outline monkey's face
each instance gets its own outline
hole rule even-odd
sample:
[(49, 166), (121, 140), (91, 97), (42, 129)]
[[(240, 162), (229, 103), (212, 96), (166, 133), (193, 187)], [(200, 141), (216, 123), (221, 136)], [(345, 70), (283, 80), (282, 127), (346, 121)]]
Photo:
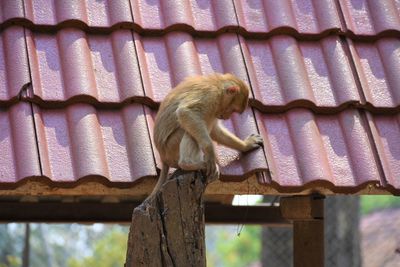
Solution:
[(233, 113), (242, 113), (245, 109), (247, 107), (248, 99), (248, 93), (243, 93), (239, 90), (238, 92), (233, 95), (232, 94), (228, 94), (225, 96), (225, 100), (221, 106), (220, 113), (218, 117), (220, 119), (226, 120), (230, 118), (231, 117)]
[(229, 107), (229, 108), (225, 110), (220, 114), (219, 119), (221, 119), (226, 120), (230, 118), (234, 112), (238, 112), (236, 110), (231, 107)]
[(223, 92), (222, 97), (219, 108), (219, 112), (217, 112), (217, 118), (226, 120), (230, 118), (234, 112), (241, 113), (246, 109), (248, 101), (249, 95), (249, 88), (244, 82), (233, 75), (228, 73), (221, 76), (223, 80)]

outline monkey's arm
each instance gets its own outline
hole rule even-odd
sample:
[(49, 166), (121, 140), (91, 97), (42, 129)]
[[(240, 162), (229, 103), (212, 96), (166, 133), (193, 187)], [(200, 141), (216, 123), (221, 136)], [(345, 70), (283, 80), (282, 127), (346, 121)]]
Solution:
[(224, 127), (217, 123), (216, 123), (212, 130), (210, 134), (212, 139), (218, 143), (231, 148), (235, 149), (239, 151), (244, 152), (254, 149), (262, 145), (263, 141), (260, 135), (256, 134), (249, 135), (245, 140), (242, 140), (230, 132)]

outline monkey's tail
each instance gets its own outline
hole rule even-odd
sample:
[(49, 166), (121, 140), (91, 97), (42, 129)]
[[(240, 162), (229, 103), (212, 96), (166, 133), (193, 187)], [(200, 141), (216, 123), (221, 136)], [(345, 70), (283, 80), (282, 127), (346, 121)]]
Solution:
[(165, 163), (163, 161), (159, 178), (152, 192), (149, 196), (149, 198), (153, 196), (159, 191), (161, 187), (167, 180), (169, 170), (169, 166)]

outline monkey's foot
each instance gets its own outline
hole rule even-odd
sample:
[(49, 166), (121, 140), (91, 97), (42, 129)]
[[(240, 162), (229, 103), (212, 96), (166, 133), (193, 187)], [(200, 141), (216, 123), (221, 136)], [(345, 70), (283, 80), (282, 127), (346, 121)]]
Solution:
[(219, 167), (220, 166), (216, 165), (216, 171), (212, 174), (207, 177), (207, 183), (210, 183), (215, 181), (219, 179), (220, 173)]

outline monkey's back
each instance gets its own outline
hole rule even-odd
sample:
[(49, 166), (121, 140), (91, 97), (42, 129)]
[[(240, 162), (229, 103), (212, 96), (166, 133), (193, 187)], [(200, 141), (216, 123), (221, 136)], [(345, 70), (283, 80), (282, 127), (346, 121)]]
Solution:
[(155, 120), (154, 133), (154, 140), (156, 147), (159, 151), (163, 149), (167, 143), (170, 136), (179, 131), (180, 127), (176, 112), (179, 107), (183, 105), (188, 106), (196, 112), (202, 115), (204, 120), (208, 120), (207, 116), (214, 113), (219, 103), (220, 96), (222, 92), (220, 89), (220, 74), (214, 74), (209, 76), (204, 76), (190, 77), (186, 79), (169, 92), (161, 104)]

